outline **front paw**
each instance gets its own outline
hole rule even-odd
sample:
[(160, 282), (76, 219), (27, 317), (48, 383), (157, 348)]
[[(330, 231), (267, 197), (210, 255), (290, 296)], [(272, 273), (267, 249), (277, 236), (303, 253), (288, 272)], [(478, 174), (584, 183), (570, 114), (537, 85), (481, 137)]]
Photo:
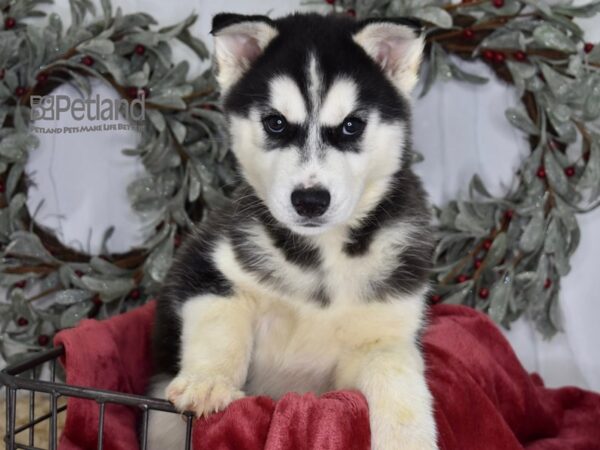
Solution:
[(244, 397), (244, 393), (240, 390), (232, 385), (232, 383), (224, 377), (220, 376), (204, 377), (185, 375), (180, 374), (170, 382), (166, 389), (166, 398), (180, 411), (193, 411), (198, 417), (207, 416), (212, 413), (224, 410), (231, 402)]

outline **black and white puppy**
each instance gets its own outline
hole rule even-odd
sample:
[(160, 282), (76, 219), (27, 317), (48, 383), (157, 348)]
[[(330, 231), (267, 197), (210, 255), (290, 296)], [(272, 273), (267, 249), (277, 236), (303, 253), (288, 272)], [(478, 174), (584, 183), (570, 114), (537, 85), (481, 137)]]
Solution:
[[(179, 410), (193, 410), (199, 417), (226, 408), (229, 403), (246, 395), (267, 395), (277, 398), (289, 391), (320, 393), (336, 389), (358, 389), (366, 396), (370, 410), (373, 449), (381, 450), (436, 449), (436, 429), (418, 336), (423, 325), (432, 245), (429, 208), (421, 184), (410, 168), (410, 94), (415, 84), (424, 43), (415, 24), (408, 20), (375, 19), (360, 22), (347, 18), (297, 14), (275, 20), (262, 16), (219, 14), (213, 20), (217, 74), (229, 123), (233, 150), (244, 180), (231, 207), (215, 212), (210, 220), (193, 232), (178, 254), (159, 299), (154, 339), (156, 366), (164, 374), (151, 393), (168, 398)], [(181, 420), (156, 413), (150, 427), (150, 449), (174, 449), (180, 436), (171, 427), (184, 428)]]

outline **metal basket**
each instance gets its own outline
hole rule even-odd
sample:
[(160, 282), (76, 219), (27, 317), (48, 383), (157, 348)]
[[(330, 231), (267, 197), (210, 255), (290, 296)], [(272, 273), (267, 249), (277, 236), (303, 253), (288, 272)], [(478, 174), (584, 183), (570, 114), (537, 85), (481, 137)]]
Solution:
[[(59, 398), (79, 398), (94, 401), (98, 404), (99, 412), (97, 450), (103, 449), (104, 435), (104, 415), (107, 402), (141, 409), (140, 430), (140, 449), (145, 450), (147, 446), (148, 420), (150, 411), (161, 411), (180, 415), (168, 401), (143, 396), (69, 385), (58, 381), (56, 376), (57, 361), (64, 353), (64, 347), (58, 347), (40, 353), (36, 353), (33, 357), (5, 368), (0, 373), (0, 384), (6, 385), (6, 434), (4, 438), (7, 450), (56, 450), (58, 445), (58, 415), (67, 409), (67, 405), (59, 405)], [(29, 394), (29, 412), (27, 424), (16, 426), (17, 408), (17, 391), (23, 391)], [(34, 446), (35, 432), (34, 427), (45, 422), (49, 425), (49, 449)], [(49, 399), (49, 412), (36, 418), (36, 392)], [(190, 450), (193, 413), (183, 413), (186, 424), (186, 436), (184, 450)], [(45, 363), (50, 364), (50, 382), (37, 379)], [(28, 432), (27, 444), (15, 442), (18, 434)]]

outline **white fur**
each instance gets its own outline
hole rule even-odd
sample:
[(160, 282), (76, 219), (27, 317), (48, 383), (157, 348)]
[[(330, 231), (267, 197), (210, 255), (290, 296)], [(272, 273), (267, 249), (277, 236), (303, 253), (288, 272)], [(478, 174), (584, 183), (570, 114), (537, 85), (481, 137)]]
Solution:
[(333, 83), (326, 95), (319, 113), (319, 120), (322, 125), (327, 126), (338, 126), (349, 114), (353, 112), (357, 105), (357, 88), (355, 82), (346, 78), (340, 78)]
[(215, 59), (217, 63), (217, 79), (223, 93), (227, 92), (236, 81), (245, 73), (252, 63), (262, 52), (273, 38), (277, 36), (277, 30), (266, 22), (260, 21), (248, 21), (234, 24), (216, 32), (214, 41), (215, 45)]
[(273, 108), (278, 111), (290, 122), (298, 124), (304, 123), (307, 119), (307, 111), (304, 99), (297, 84), (289, 76), (278, 76), (270, 81), (270, 102)]
[(418, 71), (421, 60), (424, 43), (422, 37), (418, 37), (415, 32), (407, 26), (385, 22), (374, 22), (361, 29), (354, 37), (354, 41), (360, 45), (382, 68), (387, 77), (395, 84), (398, 89), (408, 97), (418, 80)]
[[(254, 110), (247, 116), (231, 115), (231, 126), (232, 148), (235, 153), (245, 177), (255, 189), (258, 195), (267, 205), (275, 218), (300, 234), (316, 234), (346, 223), (354, 224), (361, 220), (380, 198), (387, 187), (390, 177), (399, 169), (405, 137), (405, 123), (383, 122), (374, 111), (366, 119), (367, 124), (361, 142), (362, 152), (340, 152), (326, 146), (321, 140), (320, 130), (322, 125), (338, 124), (356, 108), (356, 85), (345, 77), (335, 81), (325, 94), (323, 103), (318, 102), (315, 110), (311, 111), (311, 117), (319, 117), (319, 121), (309, 122), (309, 138), (304, 149), (293, 147), (277, 149), (277, 151), (263, 151), (266, 137), (258, 110)], [(323, 216), (321, 226), (309, 228), (299, 224), (301, 218), (290, 203), (291, 192), (299, 186), (309, 187), (317, 184), (324, 186), (331, 194), (331, 204)], [(300, 97), (300, 89), (290, 77), (277, 78), (271, 83), (272, 101), (278, 101), (283, 94), (290, 100), (288, 108), (296, 118), (306, 113), (304, 102)], [(316, 90), (319, 78), (318, 74), (313, 74), (314, 79), (310, 88)], [(308, 71), (316, 72), (316, 63), (310, 63)], [(307, 159), (300, 154), (308, 155)]]
[[(369, 400), (374, 449), (435, 449), (435, 425), (432, 414), (432, 400), (425, 383), (423, 362), (415, 343), (416, 334), (422, 324), (424, 291), (371, 303), (364, 302), (371, 282), (384, 279), (416, 229), (409, 224), (399, 224), (396, 229), (378, 234), (365, 257), (349, 258), (340, 249), (346, 234), (334, 230), (312, 238), (323, 254), (322, 272), (303, 271), (288, 263), (259, 226), (255, 228), (253, 241), (268, 251), (262, 262), (281, 280), (281, 285), (267, 286), (240, 265), (229, 242), (222, 239), (215, 247), (212, 260), (236, 288), (235, 297), (224, 299), (206, 295), (186, 301), (181, 313), (183, 323), (181, 372), (167, 388), (167, 397), (180, 409), (191, 409), (202, 415), (221, 409), (243, 394), (279, 397), (289, 391), (321, 393), (332, 389), (359, 388)], [(319, 279), (324, 279), (331, 303), (326, 310), (305, 300)]]

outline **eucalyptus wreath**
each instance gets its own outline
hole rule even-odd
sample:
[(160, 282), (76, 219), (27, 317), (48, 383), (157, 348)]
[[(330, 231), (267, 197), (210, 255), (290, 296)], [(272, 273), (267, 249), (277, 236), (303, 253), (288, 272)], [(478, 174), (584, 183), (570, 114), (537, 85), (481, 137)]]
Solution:
[[(91, 0), (70, 0), (72, 24), (65, 32), (57, 14), (50, 14), (43, 26), (36, 19), (45, 15), (40, 5), (52, 0), (0, 0), (0, 100), (0, 285), (6, 289), (7, 302), (0, 303), (0, 353), (10, 361), (22, 354), (48, 345), (55, 330), (72, 326), (85, 317), (106, 317), (141, 304), (156, 293), (182, 235), (205, 216), (206, 210), (225, 202), (235, 179), (234, 162), (228, 152), (225, 121), (218, 109), (218, 94), (210, 71), (189, 80), (187, 62), (172, 63), (170, 42), (178, 40), (191, 48), (200, 58), (207, 58), (206, 47), (189, 32), (196, 18), (195, 14), (175, 26), (157, 29), (155, 19), (144, 13), (123, 15), (118, 8), (114, 13), (108, 0), (102, 0), (102, 17), (97, 20)], [(423, 20), (427, 45), (423, 96), (437, 79), (483, 84), (488, 80), (461, 69), (455, 58), (485, 61), (499, 78), (515, 86), (522, 102), (506, 111), (507, 120), (524, 132), (532, 148), (505, 197), (493, 197), (477, 175), (470, 181), (470, 198), (456, 200), (437, 208), (437, 236), (432, 302), (462, 303), (486, 312), (505, 327), (526, 312), (546, 337), (560, 329), (557, 305), (561, 277), (570, 271), (569, 259), (579, 244), (580, 235), (576, 215), (597, 207), (600, 196), (600, 48), (586, 42), (574, 18), (592, 16), (600, 11), (600, 1), (576, 8), (566, 1), (551, 5), (535, 0), (475, 0), (455, 3), (409, 0), (325, 0), (335, 12), (363, 17), (412, 16)], [(29, 180), (24, 170), (28, 154), (38, 143), (30, 131), (29, 96), (47, 93), (62, 83), (70, 83), (89, 94), (91, 77), (105, 81), (129, 102), (143, 96), (147, 115), (138, 147), (123, 152), (142, 161), (148, 173), (128, 188), (133, 207), (140, 212), (158, 212), (154, 234), (140, 247), (124, 254), (87, 255), (62, 245), (51, 232), (40, 227), (25, 206)]]
[[(5, 289), (7, 302), (0, 303), (0, 325), (1, 353), (9, 362), (25, 352), (49, 345), (55, 330), (73, 326), (84, 317), (107, 317), (143, 303), (155, 293), (170, 264), (174, 250), (193, 222), (202, 220), (207, 208), (226, 201), (227, 188), (235, 181), (232, 160), (229, 156), (223, 116), (218, 110), (215, 83), (209, 71), (190, 79), (188, 62), (173, 63), (171, 43), (179, 40), (203, 59), (209, 56), (204, 44), (189, 32), (197, 17), (192, 15), (182, 22), (165, 28), (156, 28), (156, 21), (147, 13), (123, 14), (119, 8), (114, 13), (108, 0), (101, 1), (102, 14), (97, 17), (91, 0), (70, 0), (71, 25), (65, 30), (58, 14), (51, 13), (41, 26), (37, 18), (45, 15), (41, 8), (48, 0), (0, 0), (0, 22), (4, 28), (0, 33), (0, 250), (0, 285)], [(147, 174), (127, 187), (133, 208), (141, 213), (157, 212), (156, 218), (150, 225), (153, 235), (140, 247), (123, 254), (110, 254), (105, 249), (100, 256), (91, 256), (63, 245), (51, 232), (39, 226), (26, 207), (27, 188), (32, 184), (24, 170), (28, 155), (39, 143), (30, 128), (30, 96), (48, 93), (61, 84), (70, 83), (85, 95), (90, 95), (90, 79), (99, 79), (113, 87), (130, 105), (143, 96), (146, 120), (141, 124), (141, 135), (138, 147), (123, 150), (126, 154), (142, 159)], [(103, 250), (113, 230), (104, 234)]]
[(501, 80), (514, 85), (521, 102), (505, 111), (507, 120), (523, 132), (532, 150), (518, 170), (510, 189), (501, 197), (492, 196), (478, 175), (470, 181), (469, 198), (455, 200), (437, 208), (437, 246), (435, 250), (434, 294), (430, 297), (433, 303), (464, 304), (486, 312), (497, 322), (506, 326), (525, 313), (547, 338), (560, 330), (560, 315), (557, 308), (561, 278), (571, 271), (569, 259), (579, 245), (580, 235), (576, 214), (589, 211), (600, 205), (600, 47), (584, 41), (583, 32), (573, 19), (593, 16), (600, 11), (600, 1), (595, 1), (582, 6), (573, 6), (571, 1), (547, 2), (543, 0), (464, 0), (460, 2), (405, 0), (327, 0), (335, 11), (361, 17), (412, 16), (423, 21), (426, 43), (423, 96), (436, 80), (452, 80), (479, 84), (489, 80), (462, 70), (455, 58), (484, 61)]

